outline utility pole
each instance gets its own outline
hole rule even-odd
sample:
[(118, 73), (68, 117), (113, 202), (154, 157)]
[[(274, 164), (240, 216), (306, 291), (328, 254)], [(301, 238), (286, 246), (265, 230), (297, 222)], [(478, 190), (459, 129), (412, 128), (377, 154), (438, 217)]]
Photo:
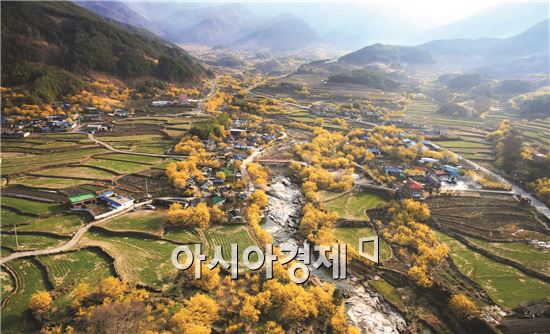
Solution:
[(148, 180), (146, 176), (145, 181), (146, 193), (146, 197), (149, 198), (148, 187)]
[(19, 250), (18, 236), (17, 233), (17, 224), (14, 225), (14, 230), (16, 245), (16, 249)]

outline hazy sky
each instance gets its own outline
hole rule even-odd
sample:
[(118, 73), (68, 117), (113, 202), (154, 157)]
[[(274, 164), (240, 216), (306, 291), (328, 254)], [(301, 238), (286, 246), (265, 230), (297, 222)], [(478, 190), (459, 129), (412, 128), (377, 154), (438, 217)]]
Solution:
[[(290, 6), (297, 3), (311, 3), (322, 2), (336, 5), (339, 3), (349, 3), (362, 4), (366, 8), (376, 9), (387, 13), (390, 11), (398, 17), (402, 17), (420, 27), (425, 29), (449, 23), (466, 17), (486, 8), (500, 3), (513, 2), (545, 2), (548, 0), (517, 0), (513, 1), (499, 0), (361, 0), (281, 0), (145, 0), (151, 2), (194, 2), (199, 3), (248, 2), (258, 4), (263, 2), (274, 3), (286, 3)], [(126, 2), (143, 2), (144, 0), (122, 0)]]
[(422, 26), (429, 26), (446, 24), (466, 17), (491, 6), (503, 3), (522, 3), (535, 2), (544, 3), (548, 0), (519, 0), (515, 1), (495, 0), (414, 0), (410, 1), (402, 0), (387, 0), (385, 1), (365, 1), (368, 3), (375, 3), (391, 7), (398, 11), (412, 22)]

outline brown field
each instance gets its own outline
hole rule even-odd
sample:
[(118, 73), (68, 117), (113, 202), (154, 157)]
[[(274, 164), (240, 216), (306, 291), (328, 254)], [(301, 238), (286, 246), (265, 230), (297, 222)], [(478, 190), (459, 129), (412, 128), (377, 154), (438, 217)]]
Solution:
[(443, 229), (447, 229), (463, 235), (482, 239), (498, 241), (514, 241), (528, 239), (550, 239), (550, 235), (540, 222), (538, 217), (528, 205), (522, 205), (511, 198), (467, 197), (438, 197), (427, 200), (434, 222)]

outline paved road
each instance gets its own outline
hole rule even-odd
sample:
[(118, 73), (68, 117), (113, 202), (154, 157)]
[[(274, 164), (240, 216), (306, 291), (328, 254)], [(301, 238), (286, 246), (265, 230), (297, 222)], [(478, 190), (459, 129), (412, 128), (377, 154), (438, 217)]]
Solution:
[[(76, 247), (78, 243), (85, 233), (93, 226), (126, 213), (132, 210), (131, 208), (125, 210), (103, 219), (91, 222), (85, 225), (76, 231), (73, 235), (71, 239), (64, 244), (60, 246), (56, 247), (30, 251), (15, 252), (6, 257), (0, 259), (0, 266), (12, 260), (27, 257), (46, 255), (55, 254), (65, 252), (70, 250)], [(134, 207), (140, 207), (147, 204), (151, 203), (151, 201), (147, 201), (135, 205)]]

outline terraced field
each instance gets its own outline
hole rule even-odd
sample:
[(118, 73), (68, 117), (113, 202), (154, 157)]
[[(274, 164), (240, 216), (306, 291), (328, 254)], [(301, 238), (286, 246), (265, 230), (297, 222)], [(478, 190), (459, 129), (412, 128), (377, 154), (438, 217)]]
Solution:
[(18, 234), (17, 241), (16, 244), (16, 240), (15, 235), (2, 233), (0, 237), (2, 247), (8, 248), (12, 250), (17, 250), (17, 242), (19, 245), (19, 251), (30, 250), (43, 249), (58, 246), (66, 242), (69, 239), (58, 237), (54, 237), (38, 235), (22, 234)]
[[(204, 233), (209, 246), (208, 255), (207, 259), (212, 259), (214, 255), (214, 247), (219, 244), (222, 248), (222, 256), (227, 261), (231, 261), (231, 244), (238, 244), (238, 254), (239, 264), (242, 264), (242, 255), (245, 249), (249, 246), (258, 246), (256, 240), (246, 226), (240, 225), (234, 226), (215, 226), (208, 229)], [(251, 261), (255, 261), (257, 259), (255, 253), (250, 256)]]
[[(473, 138), (479, 138), (479, 135), (485, 136), (488, 132), (493, 130), (502, 120), (507, 119), (527, 137), (536, 145), (544, 147), (550, 144), (550, 119), (540, 120), (532, 120), (527, 123), (515, 114), (509, 111), (505, 111), (489, 112), (481, 118), (475, 118), (469, 119), (448, 117), (436, 113), (438, 106), (430, 101), (415, 101), (406, 108), (404, 117), (406, 121), (421, 125), (431, 125), (452, 130), (448, 133), (458, 135), (466, 142), (474, 141)], [(491, 156), (481, 152), (472, 154), (477, 152), (465, 152), (465, 155), (470, 158), (480, 160), (493, 160)], [(443, 141), (440, 144), (445, 147)]]
[(25, 214), (37, 215), (45, 215), (60, 212), (64, 210), (65, 206), (61, 204), (57, 203), (48, 203), (29, 200), (20, 198), (2, 196), (1, 201), (1, 205), (5, 207), (11, 208)]
[(110, 160), (102, 159), (95, 159), (85, 164), (88, 166), (97, 167), (105, 169), (110, 171), (119, 175), (126, 174), (136, 173), (150, 168), (151, 166), (147, 164), (138, 163), (127, 161)]
[(550, 275), (550, 250), (546, 249), (535, 248), (533, 245), (523, 242), (501, 243), (493, 243), (473, 238), (466, 238), (477, 246), (501, 257), (504, 257), (518, 262), (533, 270), (541, 272)]
[[(48, 166), (53, 166), (62, 164), (79, 163), (90, 156), (109, 152), (108, 150), (101, 148), (87, 148), (89, 149), (68, 150), (68, 151), (49, 153), (51, 152), (37, 152), (39, 153), (45, 153), (37, 156), (24, 157), (7, 160), (2, 162), (2, 174), (6, 175), (14, 173), (22, 173), (31, 170)], [(26, 148), (23, 152), (32, 153), (36, 152), (29, 152)]]
[(106, 171), (88, 167), (84, 166), (73, 166), (69, 167), (62, 167), (54, 168), (43, 170), (36, 174), (47, 176), (60, 176), (74, 178), (81, 178), (93, 180), (104, 179), (111, 179), (116, 175)]
[(153, 157), (136, 155), (128, 154), (112, 153), (108, 153), (110, 154), (99, 155), (94, 158), (105, 160), (109, 160), (124, 161), (136, 163), (153, 165), (159, 163), (161, 159)]
[(58, 215), (46, 218), (40, 218), (34, 219), (28, 224), (19, 226), (18, 229), (19, 231), (50, 232), (56, 233), (62, 235), (70, 236), (74, 232), (80, 227), (82, 226), (85, 221), (84, 217), (71, 213), (66, 214)]
[(79, 245), (86, 246), (97, 246), (101, 248), (114, 259), (114, 265), (117, 272), (122, 278), (127, 280), (132, 283), (145, 285), (160, 289), (167, 287), (174, 279), (176, 271), (171, 262), (171, 254), (176, 245), (167, 241), (163, 241), (138, 237), (119, 235), (109, 235), (92, 230), (90, 230), (81, 241)]
[[(5, 305), (1, 310), (2, 328), (2, 333), (30, 333), (38, 331), (40, 327), (28, 309), (28, 305), (31, 295), (37, 291), (50, 290), (45, 282), (43, 274), (36, 265), (29, 260), (14, 260), (7, 265), (15, 273), (17, 284), (17, 290), (11, 295), (2, 297), (8, 299)], [(6, 277), (2, 274), (2, 278)], [(2, 280), (2, 284), (6, 283)]]
[(514, 308), (523, 302), (539, 300), (550, 295), (550, 284), (525, 275), (516, 269), (512, 267), (496, 262), (484, 256), (469, 249), (457, 240), (449, 236), (442, 233), (438, 233), (439, 240), (448, 246), (450, 250), (450, 256), (461, 272), (478, 283), (489, 295), (497, 304), (507, 308)]
[(550, 236), (529, 206), (523, 206), (510, 198), (478, 197), (474, 198), (462, 197), (438, 197), (425, 200), (430, 208), (432, 219), (443, 228), (447, 228), (466, 236), (481, 238), (497, 241), (519, 241), (523, 238), (529, 238), (541, 240), (549, 240)]
[(109, 258), (97, 250), (89, 249), (60, 254), (39, 257), (39, 261), (43, 264), (46, 269), (49, 279), (56, 291), (62, 291), (63, 295), (56, 299), (54, 303), (58, 307), (67, 305), (73, 298), (73, 288), (80, 283), (87, 283), (92, 287), (96, 286), (103, 278), (116, 275), (113, 267)]
[(148, 134), (146, 135), (122, 136), (113, 136), (99, 137), (99, 139), (108, 143), (118, 149), (128, 150), (143, 153), (162, 154), (175, 143), (175, 140), (166, 139), (159, 135), (153, 134)]
[(172, 228), (165, 231), (163, 235), (164, 239), (169, 240), (175, 243), (200, 243), (201, 241), (199, 236), (191, 231), (185, 228)]
[[(368, 227), (338, 227), (334, 229), (334, 235), (338, 242), (342, 242), (346, 243), (349, 247), (353, 247), (355, 250), (359, 250), (359, 239), (365, 237), (372, 236), (376, 235), (372, 228)], [(381, 262), (388, 260), (392, 257), (392, 252), (390, 246), (382, 239), (378, 239), (380, 240), (379, 249), (379, 258)], [(364, 251), (370, 254), (372, 254), (374, 247), (373, 243), (370, 242), (365, 244)]]
[(166, 211), (162, 210), (149, 211), (145, 210), (135, 212), (131, 212), (107, 221), (101, 225), (111, 230), (124, 231), (141, 231), (150, 233), (160, 235), (162, 230), (163, 224), (167, 219)]
[(56, 189), (61, 189), (65, 188), (76, 187), (90, 182), (89, 180), (79, 179), (71, 179), (51, 177), (45, 177), (25, 176), (10, 180), (10, 184), (16, 184), (23, 185), (29, 187), (49, 188)]
[(0, 220), (2, 228), (6, 227), (10, 227), (16, 224), (21, 224), (26, 223), (33, 219), (34, 217), (25, 216), (12, 211), (5, 208), (1, 208), (0, 215)]
[[(341, 218), (357, 220), (362, 220), (369, 219), (365, 211), (382, 205), (386, 202), (382, 198), (376, 195), (372, 194), (356, 192), (352, 192), (336, 198), (331, 198), (326, 202), (324, 202), (328, 210), (337, 212)], [(323, 196), (327, 196), (326, 192)]]

